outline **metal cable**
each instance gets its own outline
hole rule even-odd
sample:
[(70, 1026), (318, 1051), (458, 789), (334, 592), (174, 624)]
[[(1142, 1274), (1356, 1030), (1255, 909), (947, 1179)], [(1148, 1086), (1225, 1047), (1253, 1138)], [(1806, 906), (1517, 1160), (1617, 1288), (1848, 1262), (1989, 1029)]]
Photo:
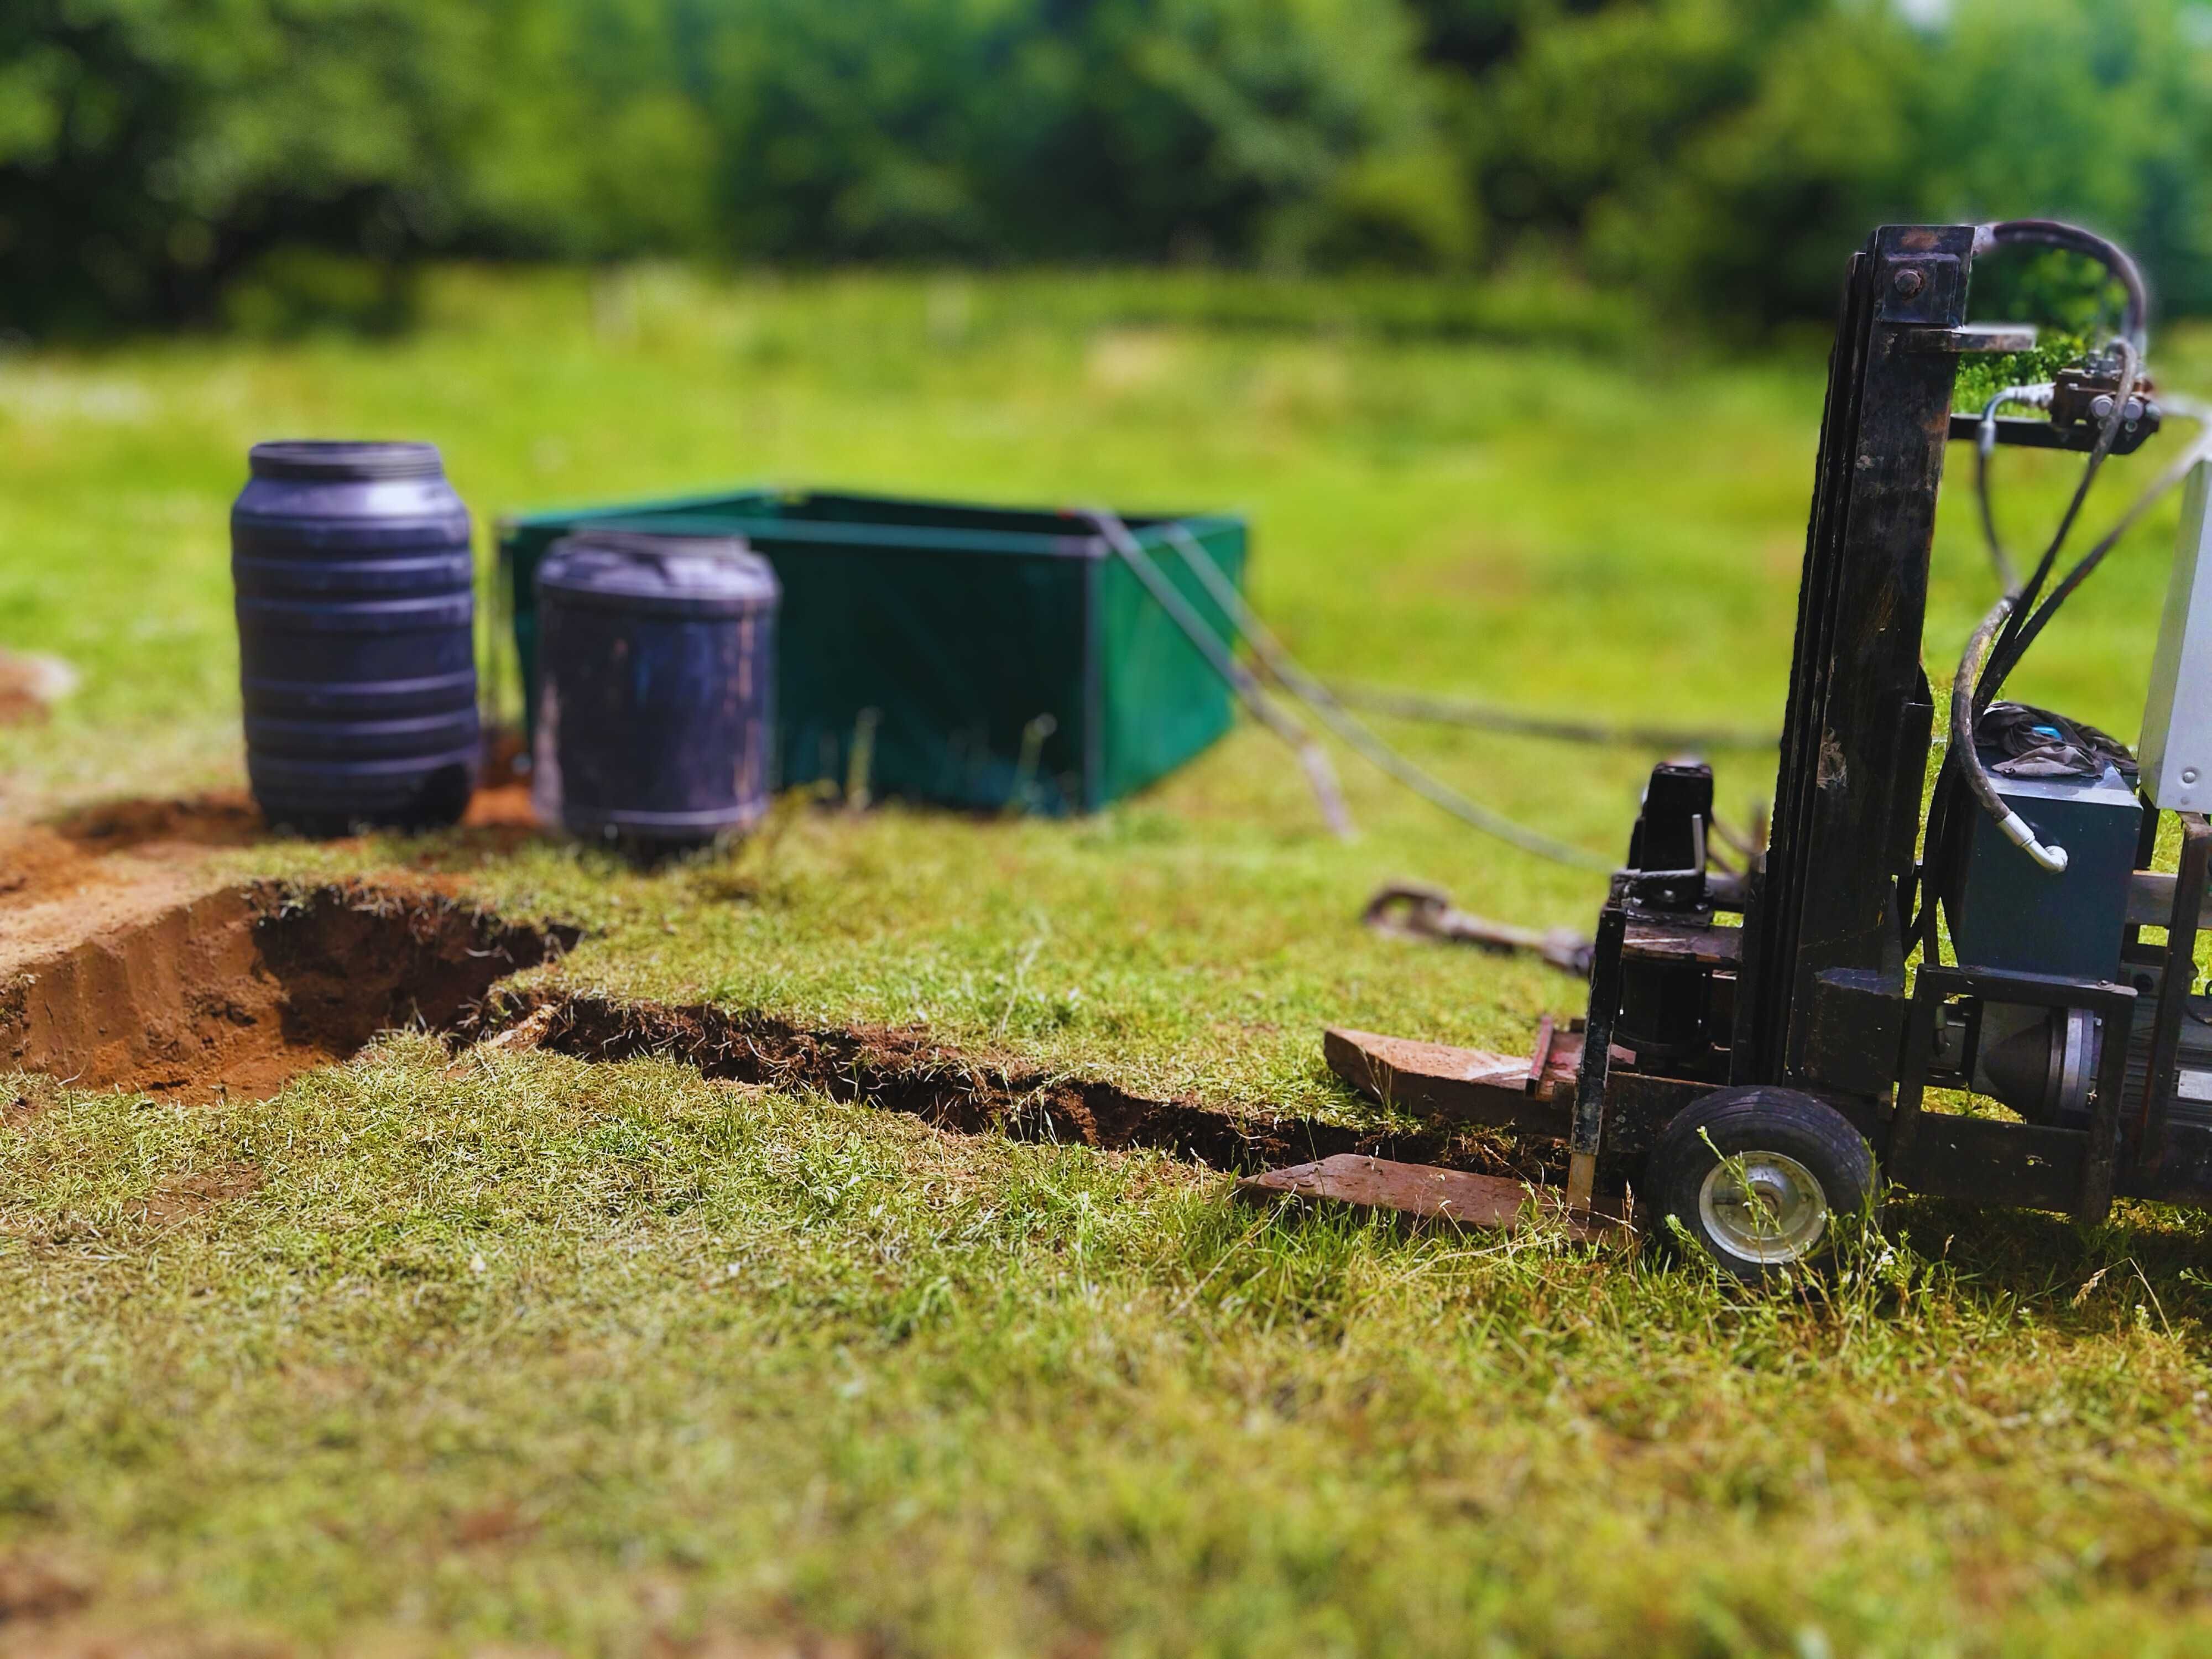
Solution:
[(2083, 583), (2112, 549), (2161, 498), (2185, 482), (2193, 466), (2212, 457), (2212, 407), (2185, 398), (2164, 399), (2166, 410), (2198, 422), (2204, 430), (2124, 511), (2111, 529), (2082, 556), (2020, 629), (2014, 660), (2025, 653), (2069, 597)]
[(1670, 752), (1774, 750), (1780, 744), (1778, 732), (1741, 728), (1680, 728), (1621, 724), (1532, 713), (1469, 700), (1447, 699), (1384, 688), (1338, 684), (1328, 690), (1346, 708), (1419, 722), (1459, 726), (1494, 733), (1596, 746), (1653, 750)]
[(1351, 742), (1357, 742), (1333, 723), (1332, 715), (1373, 743), (1382, 741), (1353, 720), (1350, 711), (1358, 708), (1414, 720), (1595, 745), (1646, 748), (1677, 751), (1718, 749), (1759, 750), (1778, 747), (1778, 733), (1735, 729), (1709, 730), (1623, 726), (1529, 713), (1379, 688), (1328, 685), (1299, 665), (1188, 530), (1180, 524), (1165, 526), (1164, 535), (1213, 599), (1231, 617), (1269, 675)]
[[(1292, 696), (1304, 703), (1328, 728), (1375, 766), (1435, 805), (1481, 831), (1534, 855), (1580, 868), (1611, 871), (1612, 861), (1524, 826), (1475, 803), (1405, 758), (1350, 714), (1327, 686), (1296, 663), (1197, 541), (1180, 526), (1170, 526), (1165, 535), (1193, 574), (1244, 635), (1261, 660)], [(1143, 552), (1118, 519), (1106, 532), (1118, 550)], [(1106, 529), (1105, 519), (1092, 515)]]
[(2012, 598), (2014, 602), (1976, 688), (1975, 706), (1977, 715), (1992, 702), (2019, 657), (2018, 634), (2050, 574), (2121, 428), (2127, 394), (2133, 387), (2141, 365), (2140, 353), (2132, 343), (2124, 338), (2115, 343), (2121, 360), (2118, 382), (2123, 395), (2117, 397), (2101, 427), (2078, 484), (2053, 537), (2027, 583)]
[(1099, 530), (1109, 544), (1218, 676), (1227, 683), (1258, 720), (1296, 752), (1328, 827), (1341, 839), (1351, 840), (1356, 833), (1328, 756), (1297, 721), (1275, 705), (1250, 671), (1245, 668), (1159, 568), (1117, 516), (1103, 509), (1083, 512)]

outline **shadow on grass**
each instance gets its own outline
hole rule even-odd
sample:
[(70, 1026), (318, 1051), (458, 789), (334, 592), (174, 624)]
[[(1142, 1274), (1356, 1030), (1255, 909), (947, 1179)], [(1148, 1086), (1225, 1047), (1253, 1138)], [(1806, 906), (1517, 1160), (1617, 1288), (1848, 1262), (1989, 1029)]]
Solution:
[(1945, 1262), (1969, 1291), (2009, 1296), (2064, 1331), (2109, 1332), (2116, 1299), (2129, 1307), (2142, 1303), (2154, 1323), (2178, 1327), (2184, 1320), (2212, 1323), (2211, 1219), (2178, 1207), (2123, 1200), (2103, 1224), (2086, 1225), (2064, 1216), (2037, 1211), (1975, 1206), (1960, 1200), (1897, 1195), (1887, 1207), (1886, 1232), (1923, 1255)]

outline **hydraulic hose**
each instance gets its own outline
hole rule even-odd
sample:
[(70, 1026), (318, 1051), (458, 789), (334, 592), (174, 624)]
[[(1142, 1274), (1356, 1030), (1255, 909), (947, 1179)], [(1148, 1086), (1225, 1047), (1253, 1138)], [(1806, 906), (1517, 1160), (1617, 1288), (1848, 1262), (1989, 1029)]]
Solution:
[[(2197, 464), (2212, 459), (2212, 402), (2172, 393), (2160, 395), (2160, 404), (2168, 414), (2197, 424), (2198, 436), (2138, 495), (2026, 620), (2019, 630), (2017, 652), (2023, 654), (2066, 600), (2158, 501), (2184, 483)], [(1962, 782), (1974, 795), (1978, 805), (1989, 811), (1990, 794), (1981, 786), (1988, 782), (1973, 746), (1962, 741), (1958, 708), (1958, 685), (1969, 680), (1991, 623), (1987, 620), (1962, 659), (1960, 680), (1954, 681), (1950, 751), (1930, 808), (1927, 831), (1932, 884), (1907, 938), (1932, 947), (1934, 902), (1948, 890), (1943, 877), (1935, 872), (1948, 866), (1952, 855), (1941, 850), (1953, 847), (1953, 802)], [(2018, 589), (2011, 590), (2000, 606), (2018, 609)], [(2006, 815), (2000, 810), (1992, 813), (2002, 823)]]
[(2101, 264), (2121, 286), (2126, 296), (2122, 332), (2140, 356), (2146, 344), (2148, 294), (2144, 279), (2132, 258), (2116, 244), (2079, 227), (2051, 220), (2024, 219), (1986, 223), (1977, 228), (1973, 252), (1978, 255), (2002, 246), (2034, 246), (2058, 248), (2080, 253)]
[[(2013, 608), (1976, 687), (1977, 712), (1993, 702), (2025, 647), (2019, 636), (2034, 604), (2047, 580), (2118, 436), (2124, 419), (2124, 398), (2116, 398), (2101, 427), (2078, 484), (2053, 537), (2025, 586), (2011, 595)], [(2118, 384), (2124, 389), (2133, 386), (2141, 367), (2141, 351), (2127, 337), (2114, 342), (2120, 362)]]
[(2068, 854), (2063, 847), (2047, 847), (2039, 841), (2033, 828), (1997, 794), (1979, 757), (1975, 739), (1976, 714), (1975, 672), (1996, 633), (2014, 611), (2014, 596), (2008, 592), (1997, 601), (1971, 637), (1953, 684), (1951, 714), (1951, 752), (1970, 791), (2007, 838), (2027, 852), (2040, 868), (2052, 873), (2062, 873), (2068, 867)]
[(2099, 540), (2082, 556), (2020, 629), (2014, 658), (2023, 655), (2065, 600), (2082, 584), (2112, 549), (2161, 498), (2185, 483), (2197, 463), (2212, 459), (2212, 408), (2186, 398), (2172, 397), (2161, 400), (2168, 411), (2199, 424), (2198, 438), (2160, 474)]
[[(2046, 847), (2038, 840), (2032, 827), (2000, 798), (1980, 761), (1975, 736), (1979, 716), (1993, 699), (2033, 634), (2021, 637), (2022, 612), (2034, 601), (2051, 573), (2116, 437), (2123, 418), (2123, 400), (2115, 399), (2056, 533), (2024, 587), (2008, 587), (1971, 637), (1953, 684), (1949, 757), (1971, 793), (2003, 833), (2047, 872), (2060, 873), (2067, 868), (2068, 856), (2063, 847)], [(2120, 386), (2131, 387), (2140, 365), (2140, 349), (2128, 337), (2117, 342), (2121, 364)], [(2052, 605), (2063, 599), (2063, 593), (2052, 595)], [(2087, 574), (2078, 568), (2069, 580)], [(1985, 423), (1994, 413), (1994, 404), (1984, 417)], [(2037, 617), (2047, 618), (2049, 605)]]

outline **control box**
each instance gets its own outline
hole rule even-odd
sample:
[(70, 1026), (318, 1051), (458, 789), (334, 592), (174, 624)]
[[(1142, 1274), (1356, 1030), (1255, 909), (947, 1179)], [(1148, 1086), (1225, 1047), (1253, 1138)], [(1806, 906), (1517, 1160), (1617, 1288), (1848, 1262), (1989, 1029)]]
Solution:
[(2212, 489), (2212, 465), (2200, 460), (2191, 471), (2186, 483), (2178, 543), (2153, 664), (2140, 745), (2141, 783), (2149, 800), (2160, 810), (2202, 812), (2212, 806), (2212, 518), (2208, 518), (2208, 490)]
[[(2064, 872), (2045, 872), (1984, 812), (1973, 811), (1970, 847), (1951, 938), (1961, 965), (2106, 981), (2117, 981), (2142, 808), (2118, 768), (2108, 767), (2101, 778), (2016, 779), (1992, 774), (1990, 781), (2004, 802), (2030, 824), (2043, 844), (2064, 847), (2069, 859)], [(1985, 764), (2004, 757), (1984, 750)]]

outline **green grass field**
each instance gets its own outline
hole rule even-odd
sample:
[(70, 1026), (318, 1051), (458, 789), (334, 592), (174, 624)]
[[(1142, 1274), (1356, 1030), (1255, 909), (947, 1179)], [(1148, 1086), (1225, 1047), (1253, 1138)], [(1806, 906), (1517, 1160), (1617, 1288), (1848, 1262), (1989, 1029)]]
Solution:
[[(400, 1035), (260, 1104), (186, 1109), (21, 1079), (0, 1144), (0, 1655), (61, 1639), (203, 1652), (1929, 1655), (2199, 1653), (2212, 1645), (2208, 1229), (2191, 1216), (2125, 1204), (2105, 1229), (1911, 1201), (1833, 1288), (1755, 1297), (1614, 1249), (1430, 1237), (1232, 1208), (1221, 1176), (1167, 1158), (945, 1134), (865, 1106), (715, 1084), (660, 1062), (449, 1054)], [(1818, 351), (1729, 362), (1595, 324), (1516, 343), (1515, 313), (1448, 301), (1363, 328), (1358, 295), (1109, 277), (713, 279), (656, 270), (599, 276), (441, 273), (418, 331), (396, 341), (181, 341), (0, 360), (0, 643), (64, 654), (86, 682), (48, 726), (0, 731), (0, 816), (240, 782), (226, 531), (248, 442), (293, 434), (432, 437), (477, 514), (761, 479), (1024, 502), (1243, 508), (1253, 519), (1256, 604), (1324, 675), (1565, 712), (1756, 727), (1778, 724), (1823, 370)], [(793, 808), (772, 841), (645, 875), (546, 842), (508, 851), (466, 833), (330, 849), (279, 842), (225, 855), (243, 872), (306, 876), (404, 863), (459, 874), (486, 902), (586, 927), (560, 982), (616, 998), (713, 1002), (811, 1025), (909, 1024), (960, 1050), (1250, 1113), (1365, 1114), (1320, 1064), (1324, 1021), (1510, 1048), (1578, 988), (1545, 968), (1366, 936), (1354, 917), (1376, 882), (1413, 876), (1512, 921), (1588, 925), (1603, 887), (1478, 838), (1339, 756), (1361, 838), (1329, 838), (1282, 750), (1249, 724), (1182, 775), (1095, 821), (1058, 823)], [(2015, 683), (2018, 693), (2132, 735), (2173, 519), (2170, 506), (2121, 550)], [(1649, 756), (1393, 726), (1412, 752), (1483, 799), (1605, 854), (1620, 849)], [(1941, 525), (1928, 653), (1939, 685), (1991, 591), (1963, 491)], [(2005, 455), (2017, 543), (2055, 514), (2068, 464)], [(1771, 758), (1717, 757), (1735, 817), (1772, 787)], [(2212, 385), (2212, 337), (2154, 352), (2166, 385)]]

